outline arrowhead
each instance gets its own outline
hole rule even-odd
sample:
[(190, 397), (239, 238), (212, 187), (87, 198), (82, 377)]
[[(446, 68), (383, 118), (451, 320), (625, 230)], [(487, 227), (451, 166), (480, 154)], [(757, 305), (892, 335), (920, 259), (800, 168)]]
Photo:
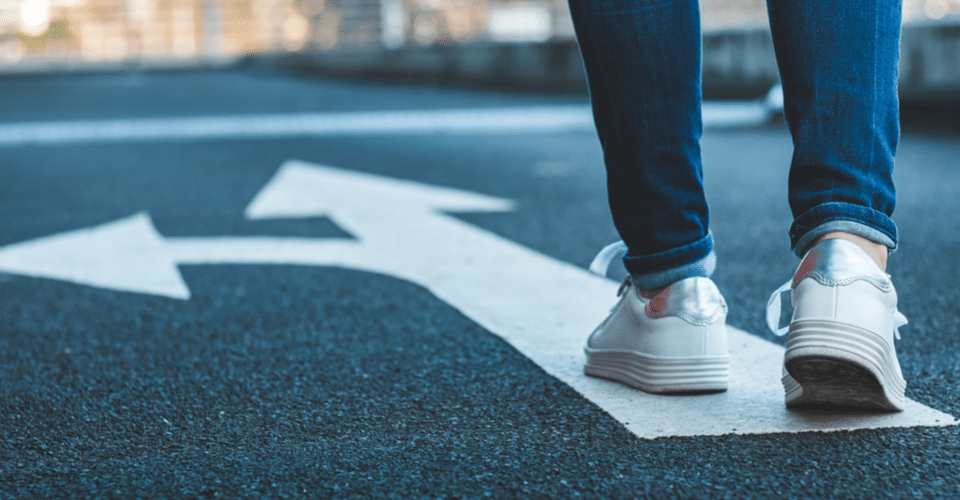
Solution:
[(411, 181), (400, 180), (288, 159), (271, 180), (257, 195), (246, 209), (246, 216), (250, 219), (328, 216), (335, 211), (357, 209), (367, 212), (379, 210), (389, 211), (415, 208), (430, 212), (442, 211), (473, 212), (512, 211), (515, 204), (510, 200), (492, 197), (455, 189), (438, 187)]
[(124, 219), (93, 227), (41, 238), (0, 248), (0, 272), (66, 281), (84, 285), (122, 291), (158, 295), (178, 299), (190, 299), (190, 293), (174, 261), (164, 251), (164, 241), (145, 212)]

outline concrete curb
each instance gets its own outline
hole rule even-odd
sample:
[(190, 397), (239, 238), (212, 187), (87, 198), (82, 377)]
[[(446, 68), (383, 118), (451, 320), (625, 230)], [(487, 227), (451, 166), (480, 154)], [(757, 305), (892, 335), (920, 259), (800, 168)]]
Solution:
[[(256, 55), (249, 59), (247, 63), (324, 76), (388, 80), (403, 82), (429, 82), (475, 86), (575, 93), (586, 93), (586, 86), (578, 46), (574, 40), (538, 43), (480, 43), (464, 45), (413, 47), (372, 51), (364, 50)], [(704, 34), (703, 53), (704, 94), (710, 99), (761, 97), (779, 78), (771, 37), (766, 27), (708, 33)], [(902, 36), (900, 91), (903, 99), (919, 101), (960, 103), (960, 24), (938, 25), (905, 25)]]

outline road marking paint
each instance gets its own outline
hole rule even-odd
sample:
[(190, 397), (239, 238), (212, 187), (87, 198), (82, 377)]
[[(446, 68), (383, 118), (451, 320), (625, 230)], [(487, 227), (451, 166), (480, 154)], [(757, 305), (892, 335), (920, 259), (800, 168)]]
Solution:
[[(148, 118), (0, 124), (0, 146), (12, 147), (33, 144), (105, 143), (116, 142), (204, 140), (366, 135), (498, 134), (519, 132), (528, 133), (552, 133), (574, 131), (591, 132), (595, 130), (590, 105), (561, 105), (557, 106), (393, 111), (367, 111), (349, 112)], [(760, 125), (769, 119), (769, 112), (761, 102), (718, 102), (704, 103), (703, 114), (705, 127), (731, 127)]]
[(356, 239), (273, 238), (269, 237), (164, 238), (157, 233), (146, 213), (115, 222), (0, 248), (0, 272), (65, 280), (92, 286), (185, 299), (190, 295), (176, 265), (180, 264), (292, 264), (349, 268), (392, 276), (421, 285), (483, 327), (507, 341), (551, 375), (566, 383), (641, 437), (681, 436), (839, 430), (868, 428), (957, 425), (955, 418), (908, 399), (906, 411), (892, 414), (862, 414), (790, 411), (785, 408), (780, 380), (783, 348), (732, 327), (729, 332), (732, 366), (730, 389), (725, 393), (693, 396), (666, 396), (643, 393), (613, 382), (586, 377), (583, 373), (583, 347), (586, 337), (615, 303), (617, 284), (471, 225), (441, 211), (508, 211), (514, 206), (511, 201), (471, 193), (289, 160), (247, 206), (246, 215), (252, 219), (329, 216)]

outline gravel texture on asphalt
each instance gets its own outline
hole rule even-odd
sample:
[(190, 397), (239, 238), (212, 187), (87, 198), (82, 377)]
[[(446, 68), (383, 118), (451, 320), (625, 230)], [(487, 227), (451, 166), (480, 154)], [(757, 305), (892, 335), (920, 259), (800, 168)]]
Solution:
[[(180, 267), (194, 297), (185, 301), (96, 289), (54, 281), (0, 274), (0, 498), (553, 498), (947, 498), (960, 496), (960, 427), (639, 440), (611, 418), (500, 340), (418, 286), (394, 279), (345, 269), (281, 266), (206, 265)], [(148, 211), (163, 236), (262, 235), (328, 237), (350, 236), (327, 218), (246, 222), (242, 211), (284, 160), (291, 158), (515, 199), (519, 207), (512, 213), (457, 215), (464, 220), (559, 259), (585, 267), (598, 249), (617, 238), (607, 211), (601, 150), (594, 133), (493, 136), (369, 137), (82, 145), (3, 148), (0, 162), (0, 246), (85, 227)], [(559, 97), (329, 82), (235, 71), (14, 78), (0, 80), (0, 122), (308, 111), (514, 106), (586, 102), (583, 97)], [(896, 168), (901, 245), (890, 264), (902, 311), (912, 320), (898, 345), (910, 399), (960, 416), (960, 290), (957, 281), (960, 137), (905, 130)], [(748, 130), (707, 130), (703, 140), (704, 169), (719, 262), (715, 279), (730, 304), (729, 323), (781, 344), (764, 328), (764, 308), (769, 293), (791, 276), (797, 260), (788, 250), (786, 184), (792, 144), (785, 127), (776, 124)]]

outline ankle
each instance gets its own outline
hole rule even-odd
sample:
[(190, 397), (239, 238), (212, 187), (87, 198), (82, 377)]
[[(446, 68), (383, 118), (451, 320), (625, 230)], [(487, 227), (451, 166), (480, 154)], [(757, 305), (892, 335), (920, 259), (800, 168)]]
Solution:
[(648, 300), (652, 299), (661, 293), (666, 287), (661, 287), (659, 288), (644, 288), (646, 289), (638, 288), (637, 290), (638, 294), (643, 298)]
[(879, 266), (881, 270), (886, 271), (888, 254), (889, 250), (887, 246), (854, 234), (842, 232), (832, 232), (824, 235), (817, 239), (811, 246), (827, 239), (836, 238), (848, 240), (860, 246), (874, 261)]

